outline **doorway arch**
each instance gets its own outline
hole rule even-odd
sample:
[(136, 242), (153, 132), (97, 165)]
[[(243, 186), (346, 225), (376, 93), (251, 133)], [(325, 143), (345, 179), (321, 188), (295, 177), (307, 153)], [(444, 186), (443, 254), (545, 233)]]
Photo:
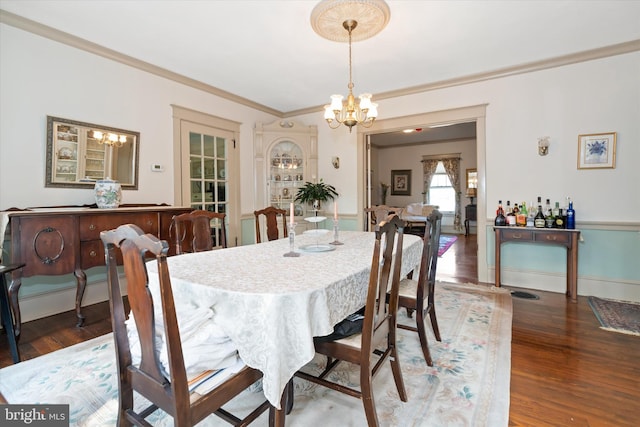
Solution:
[(413, 127), (423, 127), (436, 124), (476, 121), (476, 140), (478, 181), (477, 208), (478, 215), (477, 227), (478, 259), (477, 280), (483, 282), (490, 282), (487, 261), (486, 200), (485, 180), (486, 172), (486, 108), (488, 104), (482, 104), (454, 109), (430, 112), (375, 121), (371, 128), (358, 128), (357, 141), (357, 188), (358, 224), (361, 229), (364, 225), (364, 211), (368, 188), (367, 184), (368, 176), (368, 150), (370, 136), (379, 133), (391, 132)]

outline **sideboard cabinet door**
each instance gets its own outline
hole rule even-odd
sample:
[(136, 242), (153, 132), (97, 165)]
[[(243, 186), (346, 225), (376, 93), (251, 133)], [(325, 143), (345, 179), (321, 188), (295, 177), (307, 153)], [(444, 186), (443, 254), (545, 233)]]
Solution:
[(20, 219), (18, 232), (15, 237), (22, 243), (16, 247), (20, 252), (20, 259), (25, 265), (23, 272), (24, 277), (36, 275), (61, 275), (75, 271), (75, 261), (79, 248), (76, 242), (77, 216), (51, 216), (49, 217), (24, 217)]

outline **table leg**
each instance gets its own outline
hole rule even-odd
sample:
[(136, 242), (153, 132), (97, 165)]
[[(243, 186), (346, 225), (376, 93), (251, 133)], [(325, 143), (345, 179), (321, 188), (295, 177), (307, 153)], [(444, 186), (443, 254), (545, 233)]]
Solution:
[(578, 241), (576, 233), (572, 233), (571, 244), (567, 248), (567, 296), (570, 297), (572, 303), (577, 303), (577, 273), (578, 251)]
[(86, 273), (81, 269), (75, 269), (74, 273), (77, 282), (76, 299), (75, 305), (77, 321), (76, 326), (79, 327), (83, 326), (85, 318), (81, 311), (82, 301), (86, 287)]
[(500, 288), (501, 279), (501, 275), (500, 271), (501, 267), (501, 243), (500, 230), (495, 229), (495, 286)]
[(277, 409), (272, 406), (269, 412), (269, 427), (285, 427), (285, 422), (286, 414), (289, 414), (291, 412), (293, 404), (293, 378), (287, 384), (284, 389), (281, 397), (280, 406), (281, 409)]

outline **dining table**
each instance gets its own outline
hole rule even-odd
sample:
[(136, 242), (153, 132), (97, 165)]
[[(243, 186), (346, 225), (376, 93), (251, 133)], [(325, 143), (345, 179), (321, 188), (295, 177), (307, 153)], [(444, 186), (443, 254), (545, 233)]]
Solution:
[[(291, 250), (290, 240), (286, 238), (261, 243), (173, 256), (167, 259), (176, 306), (207, 307), (213, 309), (215, 321), (231, 339), (244, 363), (263, 372), (262, 386), (265, 397), (276, 408), (281, 409), (281, 398), (289, 381), (297, 371), (313, 359), (315, 354), (313, 338), (330, 334), (337, 323), (364, 306), (368, 287), (375, 237), (374, 232), (340, 231), (338, 245), (331, 245), (335, 234), (318, 232), (295, 235), (293, 246), (298, 256), (283, 256)], [(422, 239), (418, 236), (404, 234), (401, 277), (416, 269), (421, 261)], [(158, 291), (157, 262), (147, 262), (151, 294)]]

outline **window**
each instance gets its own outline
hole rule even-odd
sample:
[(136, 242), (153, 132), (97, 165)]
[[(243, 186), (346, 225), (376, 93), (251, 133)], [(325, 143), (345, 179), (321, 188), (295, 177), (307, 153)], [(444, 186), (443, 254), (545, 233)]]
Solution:
[(427, 196), (427, 203), (431, 205), (438, 205), (441, 212), (455, 212), (455, 192), (446, 173), (443, 163), (439, 161), (431, 181)]

